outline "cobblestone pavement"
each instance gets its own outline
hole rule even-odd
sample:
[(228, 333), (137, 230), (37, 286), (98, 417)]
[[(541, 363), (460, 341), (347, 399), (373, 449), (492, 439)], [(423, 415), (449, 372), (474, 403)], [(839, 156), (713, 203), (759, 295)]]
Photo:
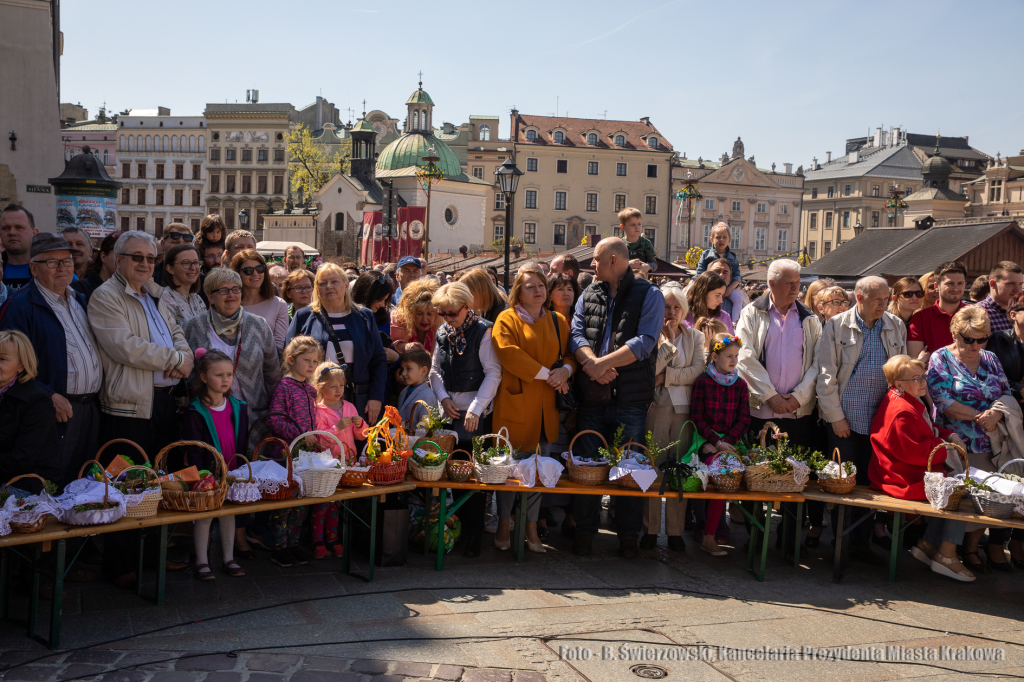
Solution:
[[(103, 582), (68, 583), (61, 652), (53, 653), (25, 637), (24, 624), (0, 622), (0, 673), (6, 681), (67, 682), (74, 679), (125, 682), (383, 682), (430, 680), (477, 682), (621, 682), (637, 678), (631, 654), (603, 657), (601, 651), (625, 652), (646, 642), (653, 646), (762, 647), (902, 647), (908, 651), (941, 646), (1003, 648), (1003, 660), (916, 662), (881, 661), (771, 660), (644, 660), (674, 679), (765, 681), (784, 680), (855, 679), (859, 682), (893, 679), (948, 680), (978, 679), (982, 673), (1024, 677), (1024, 629), (1021, 600), (1023, 572), (982, 574), (973, 585), (949, 582), (906, 555), (897, 582), (887, 582), (887, 567), (853, 563), (842, 583), (832, 584), (829, 541), (802, 556), (799, 568), (770, 551), (766, 582), (758, 583), (744, 569), (744, 526), (730, 523), (729, 557), (713, 558), (699, 551), (689, 536), (685, 554), (671, 552), (663, 545), (635, 560), (618, 559), (616, 536), (605, 530), (595, 540), (593, 557), (572, 556), (569, 541), (552, 530), (547, 554), (528, 554), (520, 565), (511, 554), (486, 547), (480, 559), (463, 559), (458, 549), (446, 557), (445, 571), (436, 572), (431, 557), (410, 551), (407, 566), (379, 569), (373, 584), (340, 574), (340, 562), (332, 558), (285, 570), (270, 563), (265, 552), (243, 563), (248, 576), (235, 580), (218, 571), (215, 582), (197, 582), (188, 571), (168, 576), (166, 605), (159, 607)], [(24, 619), (26, 598), (16, 594), (11, 615)], [(588, 658), (559, 655), (580, 646), (596, 653)], [(355, 548), (354, 564), (365, 561)]]

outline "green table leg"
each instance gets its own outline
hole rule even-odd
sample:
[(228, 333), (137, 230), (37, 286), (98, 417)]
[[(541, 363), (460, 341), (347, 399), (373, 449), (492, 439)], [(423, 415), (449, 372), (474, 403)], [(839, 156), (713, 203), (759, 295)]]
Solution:
[(346, 574), (350, 574), (351, 564), (351, 542), (350, 500), (341, 500), (342, 507), (341, 511), (342, 517), (342, 543), (343, 547), (342, 566), (342, 572)]
[[(429, 525), (429, 520), (433, 496), (432, 489), (426, 488), (422, 489), (425, 513), (424, 522), (424, 528), (427, 529)], [(423, 552), (424, 556), (429, 555), (429, 544), (426, 529), (424, 533)]]
[(376, 533), (378, 506), (378, 496), (374, 495), (371, 499), (370, 541), (369, 556), (368, 582), (372, 582), (374, 574), (375, 562), (376, 538)]
[(66, 539), (59, 539), (56, 544), (55, 567), (51, 608), (50, 632), (48, 645), (50, 649), (60, 648), (62, 617), (63, 588), (65, 575)]
[[(447, 516), (447, 490), (441, 489), (439, 492), (439, 514), (438, 521), (435, 528), (435, 535), (437, 539), (437, 548), (436, 571), (441, 572), (443, 568), (444, 544), (443, 535), (443, 531), (446, 526)], [(430, 508), (428, 505), (425, 524), (429, 531), (429, 512)], [(428, 536), (426, 532), (424, 535), (424, 545), (428, 545)]]
[(35, 634), (39, 603), (40, 579), (39, 571), (40, 555), (40, 551), (36, 549), (32, 552), (31, 569), (33, 574), (27, 628), (29, 637), (35, 639)]
[(526, 524), (527, 496), (528, 492), (521, 492), (518, 496), (518, 508), (516, 514), (516, 530), (514, 539), (517, 562), (522, 562), (524, 557), (526, 530)]
[(766, 503), (759, 503), (760, 515), (763, 524), (762, 529), (762, 540), (760, 570), (756, 575), (758, 580), (763, 582), (764, 580), (769, 544), (771, 516), (771, 507), (769, 506), (765, 509)]
[(740, 504), (741, 511), (751, 524), (750, 533), (748, 542), (747, 563), (746, 567), (748, 571), (752, 571), (754, 564), (754, 557), (758, 540), (758, 535), (761, 527), (755, 515), (750, 514), (742, 504)]
[(894, 512), (893, 527), (890, 551), (890, 563), (889, 582), (895, 582), (900, 555), (902, 550), (903, 540), (903, 527), (904, 512)]
[(796, 508), (795, 531), (794, 554), (793, 567), (799, 567), (800, 563), (801, 538), (801, 534), (803, 518), (803, 502), (796, 502)]
[(10, 567), (10, 551), (5, 549), (0, 552), (0, 617), (6, 620), (9, 616)]
[(144, 537), (145, 531), (139, 531), (138, 553), (137, 560), (137, 595), (141, 597), (143, 594), (143, 574), (144, 552), (144, 547), (145, 541)]
[(166, 524), (160, 526), (159, 552), (157, 573), (156, 602), (158, 606), (164, 604), (165, 598), (166, 572), (167, 543), (168, 537), (168, 527)]

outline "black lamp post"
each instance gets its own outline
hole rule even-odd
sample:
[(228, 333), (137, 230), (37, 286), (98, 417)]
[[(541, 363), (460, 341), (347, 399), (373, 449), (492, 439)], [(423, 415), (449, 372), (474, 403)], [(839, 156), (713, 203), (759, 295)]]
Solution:
[(519, 178), (524, 173), (519, 170), (510, 156), (501, 165), (495, 172), (500, 191), (505, 195), (506, 213), (504, 256), (505, 266), (504, 284), (506, 292), (509, 291), (510, 285), (509, 279), (510, 273), (510, 251), (512, 236), (513, 202)]
[(239, 220), (239, 224), (242, 230), (246, 230), (248, 224), (249, 218), (249, 214), (246, 208), (242, 208), (237, 215)]

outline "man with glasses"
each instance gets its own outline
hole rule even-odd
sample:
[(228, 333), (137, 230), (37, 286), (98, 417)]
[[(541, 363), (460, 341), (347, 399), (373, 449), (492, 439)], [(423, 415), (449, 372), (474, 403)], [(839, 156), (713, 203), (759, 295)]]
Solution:
[[(870, 438), (872, 421), (889, 386), (882, 367), (892, 356), (906, 354), (906, 329), (901, 319), (885, 310), (890, 300), (890, 291), (887, 281), (879, 277), (864, 277), (855, 284), (856, 306), (831, 318), (824, 326), (817, 359), (820, 368), (816, 385), (822, 415), (830, 425), (827, 429), (828, 453), (838, 448), (843, 462), (852, 462), (857, 468), (857, 484), (869, 486), (868, 471), (872, 453)], [(879, 563), (883, 558), (872, 553), (869, 546), (871, 527), (867, 524), (860, 524), (853, 531), (852, 543), (854, 554), (871, 563)], [(875, 537), (885, 538), (884, 523), (875, 531)], [(838, 509), (832, 515), (838, 518)]]
[(14, 295), (0, 316), (0, 329), (18, 330), (26, 334), (31, 342), (38, 361), (38, 379), (52, 395), (59, 431), (59, 469), (63, 477), (55, 482), (61, 487), (75, 478), (82, 463), (94, 457), (98, 446), (99, 412), (97, 398), (103, 379), (101, 362), (87, 316), (85, 296), (70, 288), (74, 269), (74, 260), (79, 253), (61, 234), (41, 233), (34, 236), (30, 251), (31, 281)]
[(182, 223), (176, 222), (172, 222), (165, 227), (163, 235), (159, 243), (158, 259), (154, 269), (153, 279), (159, 286), (164, 286), (164, 275), (163, 260), (166, 253), (175, 246), (185, 243), (192, 243), (194, 238), (191, 228)]
[[(908, 325), (907, 338), (908, 353), (913, 357), (920, 359), (927, 363), (929, 355), (941, 348), (952, 344), (953, 338), (950, 328), (953, 315), (966, 305), (962, 299), (965, 291), (967, 271), (965, 266), (958, 262), (946, 262), (935, 268), (933, 280), (937, 297), (934, 305), (921, 309), (912, 316)], [(922, 351), (927, 351), (927, 355), (922, 355)]]

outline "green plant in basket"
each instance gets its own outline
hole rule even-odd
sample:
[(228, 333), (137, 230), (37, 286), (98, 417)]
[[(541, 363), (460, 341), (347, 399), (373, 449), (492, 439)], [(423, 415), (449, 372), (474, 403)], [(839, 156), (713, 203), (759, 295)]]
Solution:
[(623, 457), (624, 428), (625, 424), (620, 424), (614, 434), (610, 448), (598, 447), (598, 454), (609, 464), (613, 466), (617, 465)]
[(996, 492), (994, 489), (983, 483), (975, 480), (969, 476), (965, 476), (965, 483), (969, 488), (973, 488), (981, 491), (992, 492)]
[(650, 456), (642, 452), (635, 452), (634, 454), (636, 461), (648, 464), (653, 467), (658, 461), (663, 459), (663, 455), (667, 459), (668, 452), (677, 446), (678, 441), (669, 444), (663, 447), (658, 445), (651, 431), (648, 431), (645, 436), (644, 444)]
[(484, 437), (473, 437), (473, 458), (475, 462), (484, 465), (492, 464), (493, 460), (503, 457), (508, 453), (502, 450), (498, 446), (484, 447)]
[(437, 431), (443, 430), (451, 423), (451, 419), (440, 410), (435, 407), (427, 406), (427, 412), (420, 420), (415, 427), (424, 430), (427, 438), (432, 438)]
[(742, 462), (747, 466), (754, 464), (766, 463), (774, 475), (792, 471), (792, 465), (787, 461), (788, 457), (807, 465), (811, 471), (817, 471), (825, 467), (828, 462), (820, 451), (816, 451), (806, 447), (799, 447), (791, 445), (785, 432), (771, 434), (775, 442), (765, 447), (757, 447), (752, 450), (747, 458), (740, 457)]
[[(435, 468), (444, 464), (447, 457), (446, 453), (441, 453), (423, 448), (417, 448), (411, 456), (412, 461), (421, 467), (430, 468)], [(426, 454), (420, 454), (421, 452)]]

